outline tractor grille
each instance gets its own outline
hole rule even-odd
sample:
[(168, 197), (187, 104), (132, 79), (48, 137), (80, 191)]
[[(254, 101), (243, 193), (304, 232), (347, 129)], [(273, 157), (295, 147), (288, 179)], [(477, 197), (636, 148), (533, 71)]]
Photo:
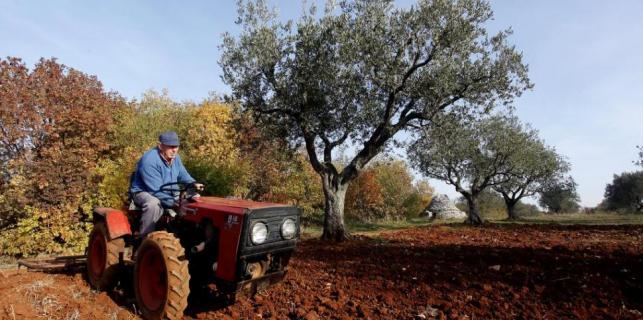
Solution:
[[(248, 215), (243, 228), (242, 237), (240, 244), (240, 258), (269, 253), (277, 252), (294, 249), (299, 237), (300, 223), (300, 212), (298, 208), (294, 207), (278, 207), (274, 208), (266, 208), (251, 211)], [(264, 223), (268, 229), (268, 236), (264, 243), (257, 245), (253, 244), (250, 238), (250, 227), (257, 221)], [(297, 227), (296, 236), (292, 239), (288, 240), (281, 237), (281, 224), (288, 218), (294, 220)]]

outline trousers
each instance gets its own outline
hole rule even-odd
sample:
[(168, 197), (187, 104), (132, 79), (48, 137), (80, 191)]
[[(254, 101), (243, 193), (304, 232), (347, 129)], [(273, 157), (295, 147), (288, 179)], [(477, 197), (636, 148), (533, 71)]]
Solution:
[(156, 222), (160, 219), (163, 213), (163, 208), (159, 199), (147, 192), (139, 192), (134, 195), (133, 199), (134, 203), (142, 209), (141, 221), (139, 231), (141, 238), (151, 232), (155, 231), (155, 226)]

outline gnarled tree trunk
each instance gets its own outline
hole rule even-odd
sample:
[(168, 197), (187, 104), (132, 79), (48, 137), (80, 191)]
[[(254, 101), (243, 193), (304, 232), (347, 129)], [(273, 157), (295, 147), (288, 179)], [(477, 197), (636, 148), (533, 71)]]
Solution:
[(468, 214), (467, 223), (474, 225), (480, 225), (484, 223), (484, 221), (482, 217), (481, 216), (476, 196), (470, 195), (472, 196), (465, 197), (467, 200), (469, 211), (468, 209)]
[(322, 184), (325, 197), (325, 205), (324, 226), (322, 236), (322, 240), (341, 241), (347, 240), (349, 236), (344, 224), (344, 204), (348, 183), (341, 184), (337, 181), (341, 180), (335, 175), (324, 173), (322, 175)]
[(508, 217), (509, 220), (515, 220), (519, 219), (519, 218), (516, 211), (516, 205), (518, 201), (516, 201), (505, 199), (505, 204), (507, 209)]
[(497, 190), (502, 196), (506, 206), (508, 216), (508, 220), (515, 220), (519, 219), (516, 210), (516, 206), (522, 197), (525, 189), (524, 188), (519, 192), (507, 192), (504, 190)]

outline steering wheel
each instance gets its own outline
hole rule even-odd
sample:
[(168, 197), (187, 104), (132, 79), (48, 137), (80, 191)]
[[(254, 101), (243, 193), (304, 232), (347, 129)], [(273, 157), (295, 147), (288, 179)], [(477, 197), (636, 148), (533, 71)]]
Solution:
[(172, 182), (163, 185), (160, 187), (160, 191), (161, 191), (172, 194), (175, 192), (182, 192), (187, 191), (189, 187), (195, 185), (192, 183), (188, 184), (181, 182)]
[[(161, 186), (160, 191), (164, 192), (170, 195), (176, 199), (174, 200), (182, 200), (189, 197), (190, 194), (195, 194), (204, 188), (197, 188), (195, 183), (172, 182), (173, 183), (168, 183)], [(188, 195), (186, 198), (186, 194)]]

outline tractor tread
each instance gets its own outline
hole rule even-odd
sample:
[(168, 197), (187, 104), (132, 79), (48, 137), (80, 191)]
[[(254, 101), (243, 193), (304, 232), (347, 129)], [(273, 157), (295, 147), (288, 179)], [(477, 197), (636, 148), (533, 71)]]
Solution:
[(101, 276), (97, 278), (91, 275), (90, 271), (90, 258), (87, 259), (87, 273), (89, 281), (92, 287), (101, 290), (107, 290), (115, 286), (118, 281), (120, 274), (118, 266), (120, 262), (120, 253), (124, 251), (125, 245), (124, 239), (120, 238), (110, 240), (107, 228), (104, 222), (97, 222), (94, 226), (90, 234), (88, 248), (87, 247), (88, 257), (91, 256), (91, 243), (94, 236), (102, 236), (105, 242), (106, 250), (105, 270)]
[[(187, 306), (187, 301), (189, 293), (189, 282), (190, 276), (187, 260), (180, 260), (185, 254), (184, 250), (179, 241), (174, 235), (164, 231), (158, 231), (149, 234), (146, 240), (154, 241), (159, 249), (163, 250), (163, 255), (165, 259), (168, 285), (167, 296), (167, 300), (161, 314), (153, 314), (149, 317), (156, 318), (179, 319), (183, 317), (183, 313)], [(148, 312), (145, 308), (141, 308), (144, 314)], [(137, 301), (139, 295), (137, 291)]]
[(181, 281), (186, 281), (183, 278), (183, 277), (180, 273), (175, 270), (172, 270), (171, 272), (173, 276), (174, 276)]

